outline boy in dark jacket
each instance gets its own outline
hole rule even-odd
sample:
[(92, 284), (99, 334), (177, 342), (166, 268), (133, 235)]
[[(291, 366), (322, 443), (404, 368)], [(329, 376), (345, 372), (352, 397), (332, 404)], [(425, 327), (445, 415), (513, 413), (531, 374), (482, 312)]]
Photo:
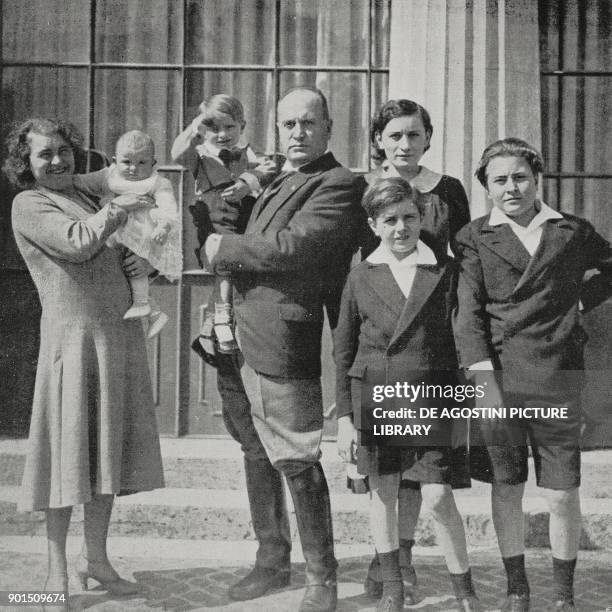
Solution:
[[(473, 464), (472, 476), (492, 483), (492, 513), (508, 581), (508, 596), (501, 611), (525, 611), (529, 609), (529, 588), (525, 572), (522, 500), (527, 474), (527, 436), (531, 444), (538, 486), (546, 490), (550, 512), (550, 538), (553, 556), (554, 610), (573, 611), (573, 576), (580, 534), (580, 452), (579, 447), (581, 382), (586, 334), (580, 324), (581, 313), (604, 301), (611, 293), (612, 257), (610, 245), (583, 219), (553, 210), (537, 197), (537, 185), (543, 166), (541, 155), (527, 143), (511, 137), (491, 144), (483, 153), (476, 174), (494, 205), (490, 214), (466, 225), (457, 236), (460, 265), (455, 337), (461, 364), (478, 381), (488, 383), (488, 393), (480, 405), (528, 408), (562, 408), (567, 418), (551, 418), (546, 410), (529, 412), (536, 416), (503, 423), (488, 421), (479, 423), (486, 446), (471, 454), (481, 454)], [(500, 370), (504, 383), (498, 387), (490, 370)], [(596, 268), (600, 272), (584, 282), (585, 272)]]

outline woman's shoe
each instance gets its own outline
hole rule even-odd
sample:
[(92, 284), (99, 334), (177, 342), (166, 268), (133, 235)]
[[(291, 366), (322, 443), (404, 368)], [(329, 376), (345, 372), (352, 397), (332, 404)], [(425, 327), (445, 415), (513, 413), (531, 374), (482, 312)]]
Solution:
[(117, 597), (132, 595), (139, 593), (141, 589), (138, 585), (121, 578), (108, 562), (93, 562), (81, 557), (78, 565), (77, 574), (82, 590), (88, 591), (88, 579), (91, 578), (95, 580), (110, 594)]
[(42, 590), (44, 592), (56, 593), (60, 592), (63, 593), (63, 600), (56, 602), (42, 603), (41, 608), (43, 612), (68, 612), (69, 610), (68, 600), (69, 596), (68, 591), (68, 576), (59, 576), (51, 578), (48, 575)]

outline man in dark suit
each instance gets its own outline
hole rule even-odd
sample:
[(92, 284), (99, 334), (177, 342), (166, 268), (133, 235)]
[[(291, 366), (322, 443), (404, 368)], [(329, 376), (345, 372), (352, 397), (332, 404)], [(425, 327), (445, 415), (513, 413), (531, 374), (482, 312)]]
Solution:
[[(251, 407), (250, 421), (242, 418), (238, 440), (258, 436), (265, 450), (265, 458), (259, 457), (260, 471), (271, 477), (266, 461), (285, 476), (294, 504), (306, 567), (307, 587), (300, 611), (335, 610), (337, 594), (329, 491), (319, 459), (323, 424), (321, 388), (321, 337), (325, 307), (332, 328), (336, 323), (342, 285), (358, 241), (360, 224), (364, 217), (359, 206), (362, 184), (327, 151), (332, 124), (324, 95), (318, 90), (297, 87), (284, 96), (278, 104), (278, 127), (281, 147), (287, 159), (281, 175), (259, 196), (244, 235), (210, 235), (203, 250), (215, 273), (232, 277), (236, 286), (234, 304), (238, 337), (246, 364), (243, 371)], [(289, 542), (282, 488), (263, 483), (266, 490), (254, 493), (253, 522), (266, 519), (270, 533), (259, 530), (260, 549), (254, 570), (229, 592), (237, 600), (262, 595), (267, 589), (289, 583)], [(263, 479), (247, 471), (247, 489)]]
[[(583, 372), (583, 348), (587, 337), (580, 323), (581, 313), (599, 304), (612, 294), (612, 247), (585, 220), (553, 210), (537, 198), (537, 181), (543, 165), (539, 152), (521, 140), (510, 138), (494, 143), (485, 149), (476, 174), (494, 204), (491, 214), (471, 222), (457, 234), (461, 266), (454, 334), (461, 363), (479, 381), (488, 385), (488, 395), (480, 402), (483, 407), (501, 406), (533, 409), (522, 414), (530, 416), (504, 423), (481, 422), (486, 447), (473, 468), (472, 476), (492, 483), (492, 514), (508, 580), (508, 596), (501, 610), (520, 612), (529, 610), (529, 588), (525, 572), (522, 499), (527, 473), (527, 435), (531, 443), (537, 482), (549, 499), (551, 544), (553, 559), (554, 611), (575, 611), (573, 600), (573, 577), (580, 535), (580, 401)], [(504, 385), (499, 389), (492, 375), (482, 370), (500, 370)], [(548, 408), (563, 408), (566, 418), (556, 418)], [(599, 270), (585, 282), (585, 271)]]

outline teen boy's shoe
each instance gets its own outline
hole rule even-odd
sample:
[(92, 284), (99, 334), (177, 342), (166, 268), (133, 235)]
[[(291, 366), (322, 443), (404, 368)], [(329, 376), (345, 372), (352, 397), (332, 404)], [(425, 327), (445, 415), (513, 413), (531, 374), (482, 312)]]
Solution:
[(500, 611), (501, 612), (528, 612), (530, 608), (530, 598), (528, 594), (511, 594), (507, 596), (507, 597), (505, 602)]
[(460, 599), (456, 599), (454, 608), (452, 608), (453, 612), (482, 612), (483, 609), (479, 600), (476, 596), (470, 596)]
[(557, 600), (550, 609), (551, 612), (576, 612), (576, 608), (573, 601), (561, 600)]
[(376, 607), (376, 612), (402, 612), (404, 605), (404, 599), (403, 586), (401, 581), (390, 583), (386, 583), (383, 587), (383, 591), (382, 596)]

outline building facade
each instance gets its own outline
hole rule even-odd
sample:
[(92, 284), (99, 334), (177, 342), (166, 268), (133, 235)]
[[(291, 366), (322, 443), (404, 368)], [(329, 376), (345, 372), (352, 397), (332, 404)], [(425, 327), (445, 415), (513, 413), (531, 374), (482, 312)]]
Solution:
[[(331, 147), (340, 161), (358, 173), (370, 169), (369, 125), (373, 110), (389, 97), (410, 97), (430, 109), (434, 124), (432, 147), (424, 163), (462, 179), (471, 197), (473, 217), (487, 212), (484, 196), (472, 177), (474, 164), (486, 144), (499, 137), (514, 135), (526, 138), (542, 147), (546, 162), (542, 196), (553, 207), (589, 218), (608, 239), (612, 239), (612, 210), (607, 193), (612, 183), (611, 152), (612, 8), (608, 0), (396, 0), (1, 0), (2, 38), (0, 77), (2, 92), (2, 138), (12, 122), (31, 116), (58, 116), (73, 122), (85, 134), (87, 145), (112, 155), (115, 139), (127, 129), (143, 129), (155, 138), (159, 171), (173, 181), (183, 215), (184, 277), (175, 285), (159, 283), (154, 290), (172, 320), (149, 350), (161, 431), (169, 435), (224, 435), (214, 373), (189, 350), (212, 281), (198, 269), (194, 253), (195, 233), (187, 209), (194, 185), (184, 169), (171, 163), (169, 152), (173, 139), (196, 114), (199, 103), (214, 93), (229, 92), (242, 100), (246, 113), (245, 138), (261, 151), (275, 152), (275, 104), (282, 91), (297, 84), (317, 85), (328, 95), (334, 123)], [(10, 230), (11, 191), (3, 181), (0, 197), (0, 378), (0, 433), (26, 434), (36, 360), (39, 307), (34, 288), (14, 247)], [(611, 365), (607, 328), (612, 312), (605, 304), (596, 320), (589, 322), (595, 340), (591, 358), (603, 367)], [(324, 379), (326, 403), (332, 413), (333, 375)], [(326, 335), (324, 360), (331, 365), (330, 342)]]

